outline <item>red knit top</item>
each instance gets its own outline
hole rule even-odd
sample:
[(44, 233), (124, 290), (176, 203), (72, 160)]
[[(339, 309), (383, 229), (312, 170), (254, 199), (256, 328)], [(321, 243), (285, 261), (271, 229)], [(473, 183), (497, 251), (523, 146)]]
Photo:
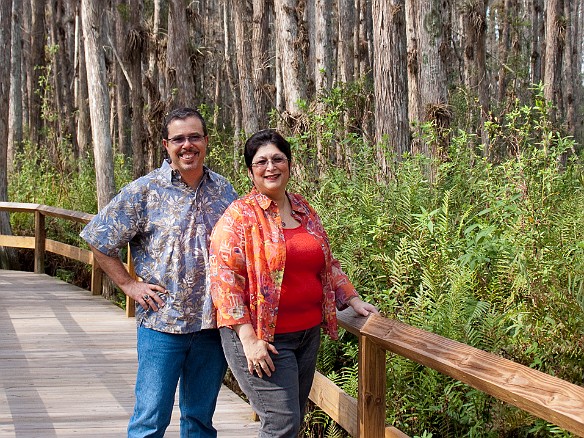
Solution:
[(322, 320), (322, 312), (323, 286), (319, 275), (325, 266), (324, 254), (317, 240), (301, 226), (293, 229), (283, 229), (286, 242), (286, 258), (275, 333), (288, 333), (308, 329), (321, 324)]

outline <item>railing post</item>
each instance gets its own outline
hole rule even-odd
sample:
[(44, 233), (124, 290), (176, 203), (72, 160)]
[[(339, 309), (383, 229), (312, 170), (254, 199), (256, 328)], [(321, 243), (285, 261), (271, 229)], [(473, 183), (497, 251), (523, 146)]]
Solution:
[(384, 438), (385, 434), (386, 394), (386, 351), (366, 336), (359, 334), (359, 373), (358, 396), (358, 404), (359, 438)]
[(91, 289), (92, 295), (101, 295), (103, 290), (103, 278), (104, 272), (100, 267), (94, 256), (92, 254), (92, 270), (91, 285)]
[(45, 257), (46, 239), (45, 216), (41, 211), (35, 210), (35, 245), (34, 268), (34, 273), (45, 273)]
[[(137, 279), (137, 275), (136, 275), (132, 257), (131, 254), (131, 249), (128, 244), (127, 253), (127, 266), (128, 272), (132, 278)], [(135, 301), (130, 297), (126, 295), (126, 317), (135, 317)]]

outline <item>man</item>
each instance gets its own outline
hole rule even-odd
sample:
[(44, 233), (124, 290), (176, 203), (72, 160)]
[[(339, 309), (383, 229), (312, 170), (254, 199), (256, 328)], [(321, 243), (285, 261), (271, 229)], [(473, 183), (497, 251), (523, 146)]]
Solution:
[[(208, 240), (212, 228), (225, 209), (238, 196), (229, 182), (203, 165), (208, 143), (206, 124), (199, 112), (188, 107), (172, 111), (166, 118), (162, 131), (163, 143), (169, 157), (161, 167), (129, 184), (84, 228), (81, 235), (89, 244), (99, 265), (124, 293), (136, 301), (138, 367), (135, 390), (136, 400), (133, 413), (128, 426), (128, 437), (163, 437), (171, 417), (177, 385), (180, 379), (179, 397), (181, 437), (216, 437), (217, 433), (211, 422), (226, 366), (216, 325), (216, 316), (207, 284)], [(117, 252), (129, 242), (136, 272), (142, 281), (135, 281), (124, 268)]]

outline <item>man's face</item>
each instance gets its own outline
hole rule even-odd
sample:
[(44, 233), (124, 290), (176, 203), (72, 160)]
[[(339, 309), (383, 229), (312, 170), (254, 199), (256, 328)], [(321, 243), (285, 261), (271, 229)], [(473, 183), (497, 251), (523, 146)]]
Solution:
[(188, 181), (194, 178), (198, 178), (203, 173), (203, 164), (206, 154), (208, 142), (208, 137), (204, 135), (202, 123), (197, 117), (189, 117), (185, 119), (176, 119), (170, 122), (168, 126), (168, 140), (163, 139), (163, 144), (168, 153), (171, 162), (171, 166), (179, 171), (184, 179)]

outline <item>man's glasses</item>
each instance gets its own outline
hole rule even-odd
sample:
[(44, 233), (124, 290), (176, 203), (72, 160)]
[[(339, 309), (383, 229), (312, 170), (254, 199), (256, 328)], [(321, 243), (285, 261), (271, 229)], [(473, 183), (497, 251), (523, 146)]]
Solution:
[(285, 165), (283, 164), (287, 164), (289, 160), (285, 157), (281, 156), (276, 156), (270, 159), (262, 159), (252, 163), (251, 166), (260, 169), (265, 169), (268, 165), (269, 161), (270, 162), (275, 166), (279, 167)]
[(181, 146), (188, 140), (189, 143), (193, 144), (197, 144), (201, 142), (205, 139), (205, 136), (200, 135), (198, 134), (194, 134), (196, 135), (184, 136), (179, 136), (168, 139), (169, 142), (176, 146)]

